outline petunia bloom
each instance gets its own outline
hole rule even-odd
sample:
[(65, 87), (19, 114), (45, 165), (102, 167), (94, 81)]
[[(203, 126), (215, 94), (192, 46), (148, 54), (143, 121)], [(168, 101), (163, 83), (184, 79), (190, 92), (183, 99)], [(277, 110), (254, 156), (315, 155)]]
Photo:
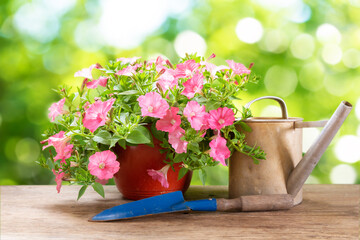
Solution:
[(215, 160), (220, 162), (222, 165), (226, 166), (225, 159), (229, 158), (231, 154), (230, 150), (227, 148), (226, 143), (226, 139), (222, 137), (219, 135), (209, 143), (210, 149), (210, 157), (211, 157)]
[(66, 173), (62, 172), (62, 169), (59, 169), (59, 170), (57, 173), (53, 168), (52, 171), (55, 176), (55, 182), (57, 183), (57, 187), (56, 188), (58, 193), (60, 193), (60, 191), (62, 184), (62, 179), (65, 174)]
[(137, 99), (141, 108), (141, 112), (143, 117), (148, 116), (157, 118), (161, 118), (165, 116), (169, 107), (169, 105), (166, 100), (162, 98), (160, 94), (155, 92), (149, 92), (142, 96), (139, 96), (138, 99)]
[(108, 100), (104, 102), (103, 102), (99, 100), (89, 106), (89, 107), (85, 112), (84, 118), (83, 121), (84, 126), (90, 130), (92, 132), (93, 132), (99, 127), (105, 125), (106, 122), (109, 118), (107, 116), (108, 113), (112, 107), (116, 99), (112, 98)]
[(195, 60), (188, 60), (183, 63), (179, 63), (176, 67), (175, 72), (175, 77), (178, 78), (188, 78), (193, 76), (196, 71), (200, 66), (200, 64), (195, 62)]
[(119, 72), (114, 73), (119, 76), (123, 75), (124, 76), (131, 76), (136, 73), (137, 68), (141, 66), (141, 64), (136, 64), (133, 66), (130, 65), (121, 70), (117, 71)]
[[(170, 69), (168, 69), (165, 67), (164, 66), (165, 71), (158, 79), (157, 84), (158, 82), (163, 91), (165, 91), (172, 88), (178, 84), (178, 80), (174, 77), (174, 70)], [(158, 70), (158, 67), (157, 68)]]
[(198, 102), (194, 101), (189, 101), (184, 109), (183, 113), (187, 118), (190, 123), (192, 128), (196, 130), (202, 130), (206, 129), (207, 123), (208, 113), (205, 112), (205, 106), (200, 106), (200, 104)]
[(215, 129), (219, 130), (225, 126), (227, 126), (232, 125), (235, 120), (234, 113), (232, 109), (225, 107), (223, 108), (217, 108), (219, 109), (209, 111), (209, 116), (208, 120), (209, 126), (211, 129)]
[(180, 127), (179, 127), (174, 130), (174, 131), (169, 133), (168, 138), (169, 143), (170, 143), (175, 150), (176, 153), (185, 153), (187, 152), (187, 148), (188, 142), (181, 139), (184, 135), (185, 134), (185, 130)]
[(181, 123), (181, 116), (177, 114), (179, 110), (179, 108), (175, 107), (171, 107), (171, 108), (167, 110), (166, 115), (161, 119), (156, 122), (156, 128), (159, 130), (167, 132), (171, 132), (175, 131), (175, 129), (179, 127)]
[(251, 72), (251, 70), (250, 70), (242, 64), (241, 63), (237, 63), (232, 60), (226, 60), (226, 61), (229, 65), (229, 66), (233, 71), (234, 74), (239, 75), (246, 74), (250, 74)]
[(98, 64), (94, 64), (89, 67), (90, 68), (85, 68), (76, 72), (74, 75), (74, 77), (84, 77), (86, 79), (93, 79), (92, 75), (92, 71), (94, 68), (98, 69), (102, 68), (100, 64), (96, 63)]
[(45, 146), (43, 146), (43, 150), (51, 146), (53, 146), (54, 147), (57, 154), (54, 158), (54, 160), (61, 160), (60, 163), (64, 163), (66, 159), (70, 158), (73, 150), (73, 145), (69, 143), (70, 139), (71, 138), (66, 136), (64, 131), (60, 131), (60, 132), (56, 134), (41, 142), (42, 144), (47, 143), (49, 144)]
[(116, 61), (117, 62), (121, 61), (122, 64), (128, 64), (126, 63), (132, 64), (136, 62), (137, 60), (141, 58), (142, 57), (136, 57), (128, 58), (120, 57), (122, 58), (117, 58)]
[(96, 88), (100, 85), (101, 86), (106, 87), (107, 83), (108, 77), (100, 76), (99, 78), (90, 82), (86, 82), (86, 84), (87, 88), (91, 89), (95, 89)]
[(223, 70), (228, 69), (230, 68), (228, 67), (223, 65), (219, 66), (217, 66), (214, 64), (207, 62), (201, 62), (201, 65), (204, 65), (203, 71), (205, 71), (205, 70), (209, 72), (212, 79), (216, 79), (217, 78), (216, 73)]
[(107, 151), (97, 152), (89, 157), (89, 161), (88, 168), (91, 174), (101, 180), (106, 180), (111, 178), (115, 175), (114, 174), (118, 172), (120, 168), (120, 163), (115, 159), (117, 158), (115, 154), (111, 151), (109, 150), (105, 150)]
[(188, 80), (183, 84), (185, 88), (182, 92), (181, 94), (184, 95), (190, 99), (193, 98), (196, 93), (201, 93), (201, 91), (203, 87), (203, 81), (204, 77), (202, 74), (198, 73)]
[(147, 171), (148, 175), (152, 177), (153, 180), (158, 181), (160, 182), (163, 187), (168, 188), (169, 188), (169, 184), (167, 178), (167, 173), (169, 169), (170, 165), (168, 164), (159, 170), (149, 169)]
[(51, 120), (51, 122), (53, 122), (57, 116), (61, 115), (65, 113), (64, 109), (63, 109), (65, 101), (65, 98), (64, 98), (59, 101), (55, 103), (52, 104), (48, 110), (49, 110), (49, 112), (48, 116)]

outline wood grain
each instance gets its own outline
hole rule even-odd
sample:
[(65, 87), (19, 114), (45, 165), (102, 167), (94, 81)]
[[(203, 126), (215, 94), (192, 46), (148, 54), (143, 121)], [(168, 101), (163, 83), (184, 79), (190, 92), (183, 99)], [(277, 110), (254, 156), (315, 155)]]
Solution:
[[(106, 199), (102, 199), (92, 189), (88, 190), (80, 201), (76, 202), (77, 192), (80, 186), (63, 186), (61, 193), (57, 194), (54, 186), (0, 186), (1, 240), (14, 239), (218, 239), (222, 238), (237, 239), (359, 239), (359, 209), (360, 189), (359, 185), (305, 185), (303, 203), (289, 210), (268, 212), (194, 212), (189, 214), (175, 213), (115, 222), (100, 223), (88, 222), (88, 218), (107, 208), (126, 202), (117, 191), (115, 186), (105, 186)], [(223, 186), (191, 186), (186, 195), (186, 199), (195, 199), (213, 197), (227, 197), (227, 188)]]

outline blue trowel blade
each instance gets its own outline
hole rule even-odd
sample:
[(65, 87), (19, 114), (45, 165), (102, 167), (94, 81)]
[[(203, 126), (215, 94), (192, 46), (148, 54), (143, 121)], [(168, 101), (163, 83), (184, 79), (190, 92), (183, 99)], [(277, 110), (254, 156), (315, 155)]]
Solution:
[(116, 206), (112, 208), (107, 209), (100, 213), (90, 219), (90, 221), (108, 221), (124, 219), (132, 218), (163, 213), (174, 212), (181, 212), (190, 211), (190, 208), (185, 205), (185, 201), (183, 195), (181, 191), (177, 191), (170, 193), (156, 196), (132, 202)]

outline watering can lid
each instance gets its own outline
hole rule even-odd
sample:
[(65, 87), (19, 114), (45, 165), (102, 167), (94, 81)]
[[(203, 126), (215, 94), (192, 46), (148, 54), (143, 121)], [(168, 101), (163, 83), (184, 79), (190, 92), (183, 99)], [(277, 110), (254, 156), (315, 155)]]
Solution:
[(264, 96), (255, 99), (249, 102), (245, 105), (245, 108), (250, 108), (251, 104), (257, 101), (264, 99), (269, 99), (276, 100), (280, 105), (282, 113), (282, 117), (253, 117), (245, 119), (242, 120), (245, 122), (290, 122), (301, 121), (304, 119), (302, 118), (289, 118), (288, 115), (287, 108), (285, 103), (284, 100), (278, 97), (272, 96)]

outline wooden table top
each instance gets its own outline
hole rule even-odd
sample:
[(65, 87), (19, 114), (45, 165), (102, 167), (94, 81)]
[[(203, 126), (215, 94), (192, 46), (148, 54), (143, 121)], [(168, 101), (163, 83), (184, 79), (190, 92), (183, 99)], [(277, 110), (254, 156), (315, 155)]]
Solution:
[[(123, 199), (115, 186), (105, 186), (106, 199), (102, 199), (90, 187), (80, 201), (76, 202), (77, 192), (81, 186), (63, 186), (59, 195), (56, 191), (54, 186), (0, 186), (1, 239), (121, 239), (218, 239), (222, 238), (245, 239), (359, 239), (359, 211), (360, 185), (304, 185), (303, 203), (289, 210), (269, 212), (232, 212), (228, 213), (220, 212), (193, 212), (188, 214), (180, 213), (174, 213), (114, 222), (88, 222), (89, 218), (103, 210), (129, 201)], [(221, 197), (227, 197), (227, 186), (191, 186), (186, 195), (186, 199), (193, 199), (206, 198), (210, 196)]]

